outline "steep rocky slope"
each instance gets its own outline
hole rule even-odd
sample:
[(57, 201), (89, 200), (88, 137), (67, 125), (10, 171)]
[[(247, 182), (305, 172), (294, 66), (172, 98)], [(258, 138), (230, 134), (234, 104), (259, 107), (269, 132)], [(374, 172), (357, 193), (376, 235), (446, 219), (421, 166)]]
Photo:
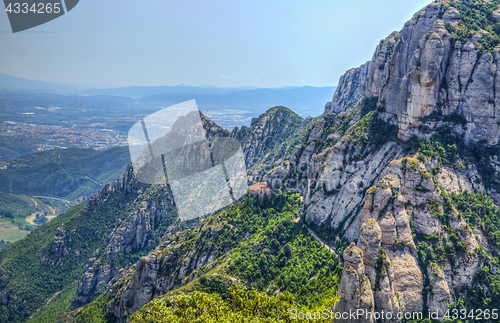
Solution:
[(288, 291), (294, 293), (301, 304), (313, 305), (326, 295), (335, 295), (341, 269), (337, 256), (328, 251), (312, 238), (303, 224), (292, 221), (300, 213), (301, 202), (297, 193), (278, 194), (274, 198), (261, 202), (252, 197), (248, 197), (224, 210), (202, 221), (195, 227), (168, 237), (165, 242), (138, 262), (123, 279), (113, 282), (108, 287), (106, 293), (93, 303), (75, 311), (68, 316), (68, 321), (79, 322), (88, 320), (92, 312), (107, 312), (113, 320), (124, 321), (133, 313), (156, 297), (167, 301), (172, 295), (200, 290), (220, 293), (224, 293), (226, 287), (234, 283), (248, 285), (271, 294)]
[(361, 99), (366, 88), (366, 84), (368, 75), (373, 66), (370, 61), (358, 67), (351, 69), (341, 76), (337, 87), (331, 102), (325, 108), (324, 113), (337, 113), (345, 111), (353, 107)]
[[(106, 290), (108, 283), (118, 281), (121, 277), (131, 274), (125, 268), (136, 263), (140, 258), (155, 248), (170, 235), (195, 225), (197, 221), (180, 222), (169, 186), (146, 185), (138, 182), (130, 164), (123, 175), (113, 184), (106, 185), (101, 192), (91, 197), (86, 203), (73, 209), (30, 234), (28, 238), (13, 245), (0, 252), (0, 285), (2, 300), (0, 307), (0, 321), (17, 322), (24, 322), (31, 316), (32, 322), (55, 320), (66, 311), (92, 301)], [(249, 166), (264, 156), (272, 156), (277, 160), (290, 153), (285, 149), (272, 152), (296, 132), (300, 132), (306, 123), (302, 119), (286, 108), (276, 108), (270, 110), (245, 131), (236, 131), (232, 134), (240, 139), (246, 152), (254, 157)], [(210, 137), (230, 137), (230, 133), (221, 128), (205, 116), (201, 115), (205, 130)], [(34, 264), (30, 267), (25, 267), (26, 262)], [(253, 145), (244, 145), (248, 141), (252, 141)]]
[[(302, 118), (292, 111), (284, 107), (273, 107), (257, 118), (253, 118), (250, 127), (242, 126), (241, 129), (237, 127), (233, 129), (231, 136), (241, 142), (243, 150), (245, 154), (247, 166), (249, 168), (254, 165), (259, 164), (266, 164), (279, 162), (290, 155), (297, 143), (293, 140), (309, 120)], [(296, 139), (300, 141), (300, 137)]]
[[(496, 46), (500, 42), (495, 30), (497, 2), (437, 1), (421, 10), (398, 32), (393, 33), (379, 44), (370, 62), (357, 69), (350, 70), (341, 79), (331, 105), (327, 105), (324, 115), (310, 123), (292, 154), (283, 157), (284, 162), (264, 165), (264, 177), (275, 187), (302, 192), (304, 197), (302, 219), (328, 243), (337, 245), (337, 252), (343, 254), (344, 266), (338, 294), (342, 298), (336, 305), (337, 310), (359, 309), (396, 315), (401, 312), (437, 312), (442, 319), (449, 306), (458, 306), (457, 300), (463, 300), (471, 308), (492, 308), (498, 280), (499, 209), (487, 198), (481, 200), (480, 208), (490, 210), (481, 217), (472, 217), (464, 209), (463, 200), (482, 197), (485, 189), (494, 199), (497, 195), (498, 129), (496, 123)], [(154, 277), (151, 290), (157, 290), (158, 281), (172, 276), (158, 276), (161, 264), (145, 257), (140, 270), (123, 290), (149, 290), (142, 277)], [(137, 309), (155, 293), (149, 292), (148, 296), (117, 307), (111, 304), (109, 311), (119, 318)], [(253, 136), (247, 136), (243, 141), (249, 155), (247, 162), (253, 163), (267, 151), (252, 141)], [(265, 131), (267, 121), (260, 125), (254, 120), (255, 136), (261, 144), (271, 134)], [(248, 129), (234, 131), (232, 135), (243, 140)], [(353, 242), (346, 249), (346, 242)]]
[[(214, 133), (242, 141), (250, 178), (268, 180), (274, 187), (302, 193), (304, 206), (299, 210), (299, 197), (293, 193), (280, 194), (260, 202), (247, 198), (177, 234), (174, 210), (167, 188), (136, 189), (129, 185), (130, 171), (113, 186), (109, 186), (87, 207), (105, 207), (115, 192), (133, 193), (123, 213), (107, 227), (104, 240), (84, 254), (89, 260), (79, 282), (73, 305), (81, 305), (98, 298), (67, 317), (68, 321), (83, 322), (93, 313), (101, 312), (100, 322), (123, 320), (156, 297), (164, 299), (173, 294), (203, 289), (223, 294), (226, 286), (234, 282), (252, 285), (271, 294), (289, 290), (317, 302), (330, 294), (314, 294), (318, 289), (336, 293), (335, 281), (324, 277), (338, 277), (337, 258), (318, 244), (313, 243), (305, 225), (333, 247), (344, 262), (335, 309), (341, 311), (364, 309), (371, 312), (399, 313), (436, 312), (441, 319), (448, 308), (493, 309), (500, 300), (500, 210), (492, 200), (500, 201), (500, 171), (496, 106), (496, 68), (500, 29), (496, 23), (499, 1), (436, 1), (418, 12), (399, 32), (393, 33), (379, 44), (370, 62), (347, 73), (342, 79), (331, 105), (320, 118), (304, 121), (285, 108), (275, 107), (253, 121), (250, 128), (236, 129), (230, 134), (212, 126)], [(57, 267), (71, 251), (72, 229), (63, 227), (53, 229), (50, 250), (54, 257), (43, 258), (43, 265)], [(2, 299), (11, 313), (19, 297), (5, 287)], [(6, 273), (2, 281), (10, 285), (8, 267), (0, 267)], [(290, 221), (300, 214), (301, 224)]]
[[(341, 300), (337, 305), (337, 310), (368, 309), (393, 313), (438, 311), (441, 319), (454, 300), (462, 299), (471, 304), (463, 290), (477, 285), (483, 267), (495, 274), (498, 266), (496, 252), (490, 246), (497, 238), (484, 232), (485, 228), (465, 218), (449, 196), (461, 196), (486, 190), (497, 201), (496, 169), (498, 133), (496, 122), (496, 54), (499, 47), (494, 47), (500, 40), (495, 31), (495, 16), (491, 14), (499, 5), (493, 1), (487, 3), (468, 1), (457, 2), (437, 1), (421, 10), (404, 27), (401, 32), (392, 34), (378, 46), (370, 64), (365, 89), (355, 108), (336, 115), (326, 114), (312, 126), (288, 162), (273, 169), (268, 175), (270, 181), (283, 183), (283, 187), (303, 190), (305, 197), (304, 220), (334, 244), (337, 238), (358, 242), (344, 251), (344, 271), (339, 293)], [(354, 73), (351, 69), (340, 80), (347, 86)], [(475, 26), (465, 17), (483, 19)], [(352, 87), (339, 85), (339, 89), (350, 91)], [(335, 94), (343, 98), (350, 93)], [(440, 255), (430, 251), (431, 247)]]
[[(108, 242), (105, 247), (95, 251), (93, 256), (85, 266), (85, 272), (82, 276), (72, 306), (81, 306), (95, 299), (112, 279), (119, 280), (123, 274), (119, 269), (131, 265), (147, 252), (155, 248), (162, 241), (171, 234), (195, 224), (196, 220), (185, 223), (178, 220), (172, 194), (167, 186), (153, 186), (137, 198), (127, 212), (126, 218), (122, 221), (118, 222), (108, 238)], [(208, 137), (232, 137), (241, 141), (243, 150), (247, 160), (247, 168), (263, 159), (269, 159), (273, 160), (285, 156), (290, 149), (280, 144), (290, 137), (304, 125), (303, 119), (284, 107), (274, 107), (258, 118), (254, 119), (250, 128), (244, 126), (240, 129), (236, 128), (231, 134), (218, 126), (208, 118), (201, 114), (202, 121)], [(273, 152), (276, 147), (285, 148), (277, 152)], [(204, 265), (201, 259), (198, 267)], [(212, 262), (216, 257), (209, 258)], [(121, 259), (116, 262), (112, 259)]]

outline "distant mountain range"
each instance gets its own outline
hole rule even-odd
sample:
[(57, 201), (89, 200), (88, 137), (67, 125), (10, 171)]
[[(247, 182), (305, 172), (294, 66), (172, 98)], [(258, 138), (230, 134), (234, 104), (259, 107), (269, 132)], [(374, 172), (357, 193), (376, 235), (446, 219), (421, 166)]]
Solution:
[(0, 73), (0, 94), (8, 92), (17, 91), (45, 92), (66, 93), (66, 94), (70, 93), (75, 92), (75, 90), (63, 85), (47, 82), (35, 80), (30, 80), (9, 75), (8, 74)]
[(58, 84), (40, 81), (29, 80), (0, 73), (0, 96), (15, 92), (46, 93), (53, 93), (69, 95), (108, 97), (110, 96), (132, 98), (141, 104), (154, 105), (171, 105), (190, 100), (195, 99), (198, 105), (203, 111), (225, 109), (248, 110), (254, 113), (250, 117), (256, 117), (274, 106), (285, 106), (295, 111), (302, 117), (317, 116), (321, 114), (327, 102), (331, 100), (336, 87), (288, 86), (277, 88), (258, 88), (249, 86), (229, 87), (222, 88), (208, 85), (202, 86), (190, 86), (182, 84), (174, 86), (153, 86), (143, 87), (137, 86), (106, 89), (93, 89), (81, 90)]
[(129, 97), (139, 99), (146, 96), (163, 95), (224, 95), (229, 93), (249, 91), (257, 89), (257, 87), (243, 86), (222, 88), (210, 85), (200, 86), (189, 86), (184, 84), (180, 84), (175, 86), (140, 86), (124, 87), (105, 89), (91, 89), (82, 91), (82, 94), (87, 95), (105, 95)]

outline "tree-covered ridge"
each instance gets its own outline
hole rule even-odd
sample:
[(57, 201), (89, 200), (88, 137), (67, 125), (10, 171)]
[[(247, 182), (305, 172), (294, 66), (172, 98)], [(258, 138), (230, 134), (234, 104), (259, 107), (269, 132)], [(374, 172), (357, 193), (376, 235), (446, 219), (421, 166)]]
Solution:
[[(338, 299), (334, 297), (324, 300), (320, 305), (310, 308), (297, 306), (294, 295), (288, 292), (272, 296), (254, 289), (249, 289), (241, 285), (235, 285), (227, 290), (228, 297), (224, 299), (217, 294), (210, 294), (196, 291), (188, 295), (178, 295), (173, 297), (173, 301), (167, 300), (155, 299), (132, 316), (133, 323), (155, 322), (159, 323), (174, 322), (184, 323), (199, 322), (229, 323), (233, 322), (252, 323), (275, 323), (308, 322), (329, 322), (321, 318), (326, 313), (330, 314), (334, 304)], [(296, 314), (300, 311), (304, 313), (310, 312), (310, 316), (304, 315), (300, 317)]]
[[(336, 255), (331, 253), (312, 238), (303, 225), (292, 220), (297, 219), (301, 206), (301, 201), (297, 193), (281, 193), (264, 199), (261, 203), (258, 199), (249, 196), (224, 210), (202, 221), (199, 225), (169, 237), (165, 243), (167, 247), (160, 251), (154, 251), (161, 265), (157, 272), (163, 278), (174, 277), (189, 256), (194, 262), (197, 258), (196, 254), (209, 250), (211, 254), (218, 255), (214, 262), (188, 272), (178, 287), (164, 295), (158, 297), (157, 301), (172, 302), (175, 295), (192, 293), (196, 291), (219, 294), (224, 299), (230, 297), (226, 289), (237, 283), (270, 295), (287, 291), (294, 294), (296, 306), (311, 306), (321, 304), (322, 300), (335, 297), (342, 268)], [(103, 308), (111, 302), (119, 302), (127, 282), (134, 278), (132, 273), (132, 277), (125, 277), (124, 283), (120, 283), (91, 303), (75, 312), (75, 322), (88, 322), (90, 316), (99, 314), (101, 318), (94, 322), (109, 322), (109, 316), (104, 315)], [(195, 249), (194, 255), (189, 253)]]
[[(472, 285), (458, 290), (461, 295), (461, 299), (465, 300), (465, 306), (461, 306), (453, 303), (451, 307), (463, 308), (486, 309), (497, 309), (500, 302), (500, 275), (499, 268), (500, 242), (500, 208), (494, 204), (491, 198), (484, 192), (471, 193), (465, 192), (461, 194), (452, 194), (451, 199), (456, 209), (469, 225), (482, 231), (486, 236), (489, 245), (487, 250), (492, 253), (491, 259), (484, 251), (479, 254), (484, 258), (485, 264), (482, 269), (475, 274)], [(486, 321), (495, 322), (495, 320), (483, 320)]]
[(2, 192), (0, 192), (0, 216), (4, 218), (12, 218), (19, 217), (24, 218), (32, 213), (33, 206), (34, 202), (28, 199), (18, 196)]
[[(199, 322), (230, 323), (234, 322), (251, 323), (279, 323), (302, 322), (328, 322), (320, 317), (326, 313), (330, 314), (337, 299), (333, 297), (325, 300), (319, 305), (311, 308), (300, 307), (296, 305), (294, 295), (288, 292), (270, 296), (265, 293), (239, 285), (235, 285), (227, 290), (228, 297), (224, 299), (217, 294), (210, 294), (196, 291), (191, 294), (174, 296), (173, 301), (156, 299), (145, 306), (132, 317), (134, 323), (142, 323), (151, 322), (160, 323), (175, 322), (184, 323)], [(313, 313), (309, 317), (299, 318), (296, 314), (300, 311)], [(292, 319), (295, 313), (296, 318)]]
[(274, 165), (289, 159), (295, 149), (301, 142), (306, 134), (308, 130), (311, 126), (318, 118), (312, 118), (308, 120), (304, 120), (302, 126), (299, 127), (283, 141), (272, 149), (270, 151), (265, 157), (263, 161), (265, 166), (267, 163), (268, 165), (273, 161)]
[(228, 274), (248, 283), (259, 290), (271, 293), (286, 290), (296, 295), (298, 303), (309, 306), (319, 303), (322, 299), (336, 295), (339, 280), (342, 269), (337, 255), (331, 253), (314, 239), (303, 224), (294, 222), (289, 218), (285, 218), (276, 223), (270, 223), (260, 232), (241, 244), (232, 253), (227, 269)]
[(0, 182), (5, 184), (0, 186), (0, 191), (8, 193), (22, 195), (58, 197), (70, 200), (83, 196), (84, 197), (90, 196), (100, 190), (105, 183), (116, 180), (124, 171), (131, 158), (127, 147), (117, 147), (103, 151), (88, 149), (58, 149), (31, 154), (6, 161), (7, 165), (6, 169), (0, 169)]
[[(63, 294), (67, 297), (72, 298), (79, 278), (83, 271), (83, 267), (95, 250), (104, 246), (108, 236), (117, 220), (122, 217), (136, 196), (134, 193), (112, 192), (107, 196), (109, 202), (103, 205), (84, 203), (74, 207), (67, 212), (35, 230), (25, 238), (0, 251), (0, 288), (8, 299), (8, 306), (0, 305), (0, 322), (24, 322), (41, 307), (57, 300), (69, 304), (66, 299), (58, 299), (58, 295)], [(56, 235), (61, 236), (60, 240), (56, 241)]]
[(241, 129), (235, 128), (232, 133), (232, 136), (240, 141), (244, 151), (247, 156), (247, 168), (255, 165), (275, 162), (286, 159), (292, 153), (297, 141), (300, 140), (304, 127), (307, 127), (307, 120), (303, 119), (294, 112), (287, 108), (279, 105), (268, 110), (263, 114), (257, 118), (253, 119), (250, 127), (243, 126)]

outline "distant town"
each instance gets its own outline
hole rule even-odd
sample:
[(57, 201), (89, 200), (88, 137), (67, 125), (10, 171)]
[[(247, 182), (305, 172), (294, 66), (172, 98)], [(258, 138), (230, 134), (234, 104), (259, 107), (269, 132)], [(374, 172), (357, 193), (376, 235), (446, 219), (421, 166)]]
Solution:
[(64, 149), (72, 147), (81, 148), (90, 148), (99, 150), (106, 149), (116, 146), (122, 146), (127, 144), (126, 134), (109, 129), (84, 129), (76, 127), (70, 128), (59, 126), (37, 125), (4, 121), (0, 126), (0, 140), (22, 142), (22, 144), (31, 146), (37, 151), (42, 151), (60, 148)]

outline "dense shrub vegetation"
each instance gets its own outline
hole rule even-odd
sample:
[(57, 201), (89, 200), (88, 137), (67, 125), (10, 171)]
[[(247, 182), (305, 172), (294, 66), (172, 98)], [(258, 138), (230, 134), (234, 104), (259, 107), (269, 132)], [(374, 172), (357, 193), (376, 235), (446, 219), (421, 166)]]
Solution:
[(390, 141), (397, 141), (398, 127), (382, 120), (378, 116), (378, 111), (371, 111), (356, 123), (355, 127), (349, 135), (349, 146), (351, 151), (360, 150), (359, 154), (356, 156), (356, 159), (363, 159), (368, 153), (378, 151), (381, 147), (381, 146)]
[(493, 11), (497, 9), (500, 1), (496, 0), (488, 1), (466, 0), (462, 0), (458, 1), (453, 1), (448, 4), (443, 5), (439, 14), (440, 19), (444, 13), (450, 6), (455, 8), (460, 12), (461, 16), (458, 26), (454, 27), (448, 24), (446, 26), (448, 30), (454, 33), (453, 38), (454, 41), (460, 40), (463, 45), (475, 32), (479, 32), (481, 29), (487, 31), (490, 35), (482, 35), (482, 37), (479, 41), (483, 47), (484, 50), (492, 51), (496, 46), (500, 44), (500, 23), (496, 22), (492, 17)]
[[(260, 148), (251, 163), (256, 163), (268, 154), (272, 155), (265, 158), (267, 160), (273, 161), (287, 157), (292, 153), (295, 146), (299, 143), (307, 128), (303, 125), (304, 120), (294, 112), (285, 107), (279, 106), (270, 109), (255, 120), (253, 124), (260, 124), (263, 118), (267, 118), (265, 127), (262, 129), (265, 134), (272, 130), (274, 135), (265, 136)], [(247, 132), (251, 130), (245, 127)], [(246, 142), (242, 142), (243, 146)], [(268, 117), (270, 115), (273, 117)]]
[(472, 226), (480, 228), (485, 234), (488, 240), (491, 245), (493, 256), (497, 257), (500, 256), (500, 208), (494, 204), (492, 199), (484, 191), (473, 194), (466, 192), (460, 194), (452, 193), (450, 196), (457, 209), (466, 222)]
[(7, 168), (0, 170), (0, 183), (6, 183), (0, 186), (0, 191), (19, 195), (61, 197), (69, 200), (81, 196), (89, 196), (95, 193), (101, 188), (99, 183), (106, 183), (116, 180), (124, 171), (131, 158), (127, 147), (117, 147), (103, 151), (98, 151), (90, 149), (58, 149), (32, 154), (9, 160)]
[[(298, 218), (302, 203), (297, 193), (288, 192), (273, 195), (260, 201), (256, 198), (249, 196), (212, 216), (203, 220), (196, 226), (176, 234), (170, 238), (179, 248), (172, 252), (165, 248), (162, 253), (169, 254), (168, 262), (164, 263), (160, 269), (162, 277), (169, 277), (177, 272), (190, 251), (203, 252), (208, 249), (212, 252), (216, 252), (219, 256), (213, 263), (218, 265), (213, 269), (201, 267), (197, 278), (192, 282), (159, 298), (145, 306), (145, 310), (161, 303), (165, 307), (162, 315), (168, 312), (175, 316), (172, 305), (178, 304), (178, 297), (172, 300), (172, 295), (187, 294), (181, 297), (208, 297), (219, 302), (231, 302), (233, 295), (231, 291), (249, 288), (253, 289), (249, 295), (261, 295), (268, 298), (276, 292), (290, 294), (290, 306), (299, 307), (313, 307), (335, 298), (342, 270), (338, 257), (314, 240), (304, 225), (293, 221)], [(110, 318), (105, 313), (105, 307), (111, 301), (119, 301), (120, 294), (105, 293), (78, 311), (75, 322), (108, 322)], [(245, 287), (233, 287), (234, 278)], [(156, 315), (151, 310), (149, 315)], [(329, 301), (329, 307), (334, 301)]]
[[(25, 238), (5, 248), (0, 251), (0, 289), (7, 289), (17, 297), (9, 299), (9, 307), (0, 304), (0, 322), (24, 322), (39, 308), (40, 304), (46, 304), (48, 300), (59, 295), (65, 295), (66, 299), (60, 301), (69, 306), (84, 266), (95, 250), (105, 245), (107, 237), (113, 228), (117, 219), (121, 217), (134, 199), (134, 195), (119, 192), (110, 194), (108, 203), (102, 206), (95, 206), (84, 208), (87, 203), (82, 203), (35, 230)], [(52, 245), (56, 231), (60, 227), (72, 233), (64, 242), (64, 255), (57, 254), (51, 251)]]
[[(500, 301), (500, 273), (489, 270), (493, 266), (497, 266), (499, 248), (495, 244), (496, 238), (500, 233), (496, 230), (499, 219), (500, 210), (484, 192), (479, 192), (475, 194), (465, 192), (461, 194), (453, 193), (449, 196), (445, 195), (445, 209), (443, 214), (439, 213), (438, 202), (432, 201), (430, 206), (431, 212), (439, 218), (444, 223), (443, 228), (446, 234), (428, 236), (416, 233), (415, 224), (411, 221), (411, 227), (417, 248), (419, 264), (421, 268), (436, 266), (444, 267), (447, 263), (451, 264), (452, 276), (456, 269), (455, 259), (457, 255), (466, 256), (466, 248), (460, 237), (460, 233), (453, 230), (449, 224), (450, 215), (453, 207), (472, 227), (477, 227), (487, 234), (489, 243), (493, 243), (490, 247), (494, 257), (489, 259), (482, 246), (476, 251), (485, 265), (482, 270), (475, 274), (471, 286), (466, 286), (455, 289), (456, 297), (465, 300), (450, 304), (450, 309), (462, 308), (473, 309), (495, 309)], [(424, 297), (424, 318), (428, 314), (427, 299), (431, 284), (426, 270), (422, 270), (424, 285), (422, 292)], [(483, 322), (497, 322), (494, 320), (483, 320)], [(442, 322), (455, 322), (446, 319)], [(461, 322), (474, 322), (465, 320)]]
[[(500, 231), (500, 208), (494, 204), (491, 198), (484, 192), (478, 192), (474, 194), (465, 192), (461, 194), (452, 194), (451, 198), (455, 207), (467, 223), (482, 230), (487, 237), (493, 257), (489, 258), (484, 250), (479, 250), (479, 255), (484, 262), (483, 268), (475, 274), (471, 285), (462, 287), (457, 290), (458, 294), (463, 301), (451, 304), (450, 308), (462, 308), (487, 310), (497, 309), (500, 302), (500, 273), (497, 269), (499, 264), (499, 258), (500, 249), (499, 245)], [(498, 320), (488, 319), (481, 322), (498, 322)]]
[(197, 291), (189, 295), (183, 295), (175, 296), (172, 302), (158, 298), (149, 303), (133, 316), (133, 323), (168, 323), (172, 322), (185, 323), (206, 323), (210, 322), (219, 323), (231, 323), (235, 322), (248, 323), (274, 323), (297, 322), (325, 322), (320, 319), (301, 319), (291, 320), (291, 311), (295, 309), (321, 313), (323, 309), (331, 310), (331, 304), (335, 303), (335, 298), (325, 301), (326, 304), (310, 309), (304, 309), (297, 306), (294, 301), (294, 295), (286, 292), (271, 297), (262, 292), (237, 285), (228, 290), (229, 297), (226, 301), (216, 294), (209, 294)]
[(477, 142), (471, 141), (467, 143), (464, 138), (464, 134), (459, 134), (454, 132), (453, 125), (449, 124), (440, 128), (428, 139), (422, 139), (414, 136), (404, 144), (406, 151), (419, 152), (421, 155), (436, 158), (438, 163), (437, 167), (434, 171), (434, 173), (439, 169), (440, 165), (445, 164), (459, 171), (467, 169), (469, 164), (475, 165), (481, 176), (483, 182), (486, 187), (494, 187), (500, 190), (500, 174), (495, 170), (491, 164), (490, 159), (496, 156), (500, 156), (500, 145), (489, 146), (485, 140)]
[(248, 242), (239, 247), (229, 268), (229, 273), (242, 278), (259, 290), (285, 290), (295, 294), (299, 303), (305, 305), (319, 304), (322, 298), (336, 295), (337, 287), (342, 270), (336, 255), (331, 253), (311, 237), (304, 226), (288, 221), (283, 221), (272, 227), (266, 228), (259, 238)]

